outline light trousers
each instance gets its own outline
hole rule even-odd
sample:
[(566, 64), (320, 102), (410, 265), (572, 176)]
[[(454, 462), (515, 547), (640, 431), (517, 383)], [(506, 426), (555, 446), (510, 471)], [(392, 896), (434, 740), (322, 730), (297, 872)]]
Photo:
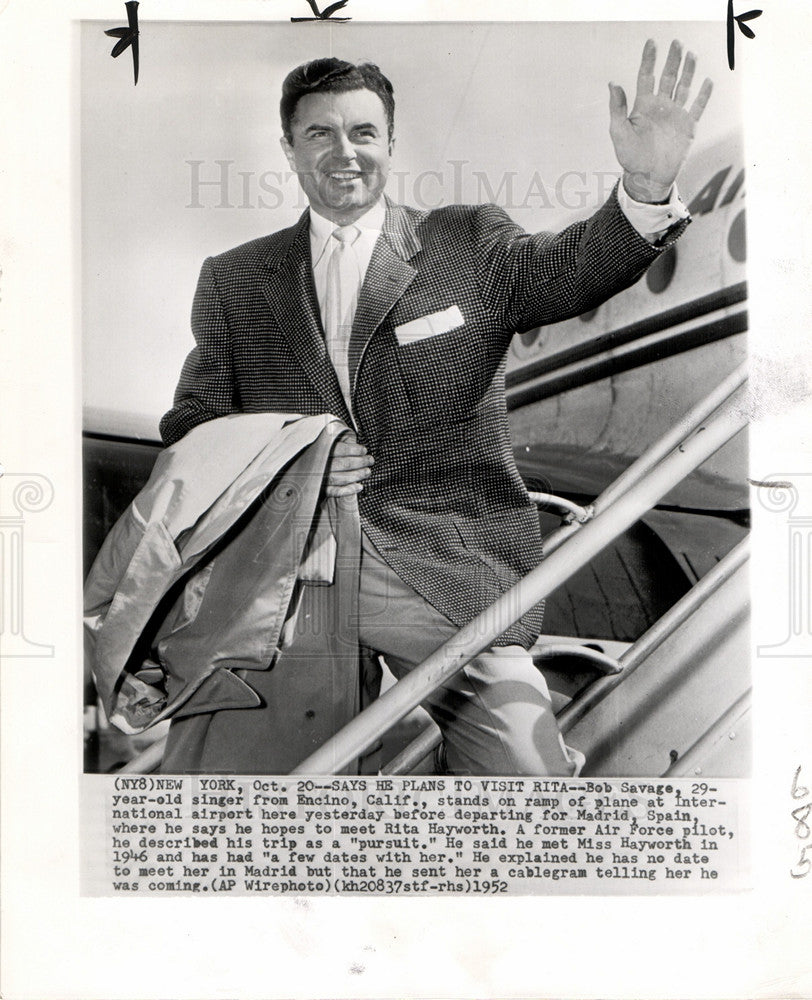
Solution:
[[(565, 747), (556, 722), (546, 681), (535, 665), (530, 654), (519, 645), (492, 647), (477, 656), (457, 674), (427, 698), (423, 705), (442, 731), (449, 773), (463, 775), (530, 775), (571, 776), (579, 772), (584, 760), (578, 752)], [(360, 644), (382, 655), (398, 680), (458, 632), (458, 628), (404, 582), (386, 562), (363, 532), (358, 610)]]

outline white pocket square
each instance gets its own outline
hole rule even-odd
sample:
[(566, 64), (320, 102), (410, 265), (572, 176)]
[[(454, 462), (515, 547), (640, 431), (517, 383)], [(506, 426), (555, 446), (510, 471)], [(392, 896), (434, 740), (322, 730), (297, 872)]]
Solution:
[(394, 332), (400, 345), (405, 345), (445, 333), (464, 325), (464, 318), (458, 306), (454, 305), (446, 309), (414, 320), (396, 327)]

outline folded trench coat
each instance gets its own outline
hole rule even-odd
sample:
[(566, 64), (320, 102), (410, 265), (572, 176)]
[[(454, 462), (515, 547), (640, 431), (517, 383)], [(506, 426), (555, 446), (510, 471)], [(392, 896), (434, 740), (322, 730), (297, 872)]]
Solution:
[[(138, 733), (166, 717), (173, 719), (161, 770), (165, 772), (285, 774), (360, 711), (362, 682), (357, 639), (357, 606), (360, 528), (354, 497), (319, 502), (329, 453), (345, 425), (334, 416), (263, 413), (233, 415), (203, 423), (159, 455), (150, 479), (107, 536), (85, 585), (85, 652), (109, 721), (126, 733)], [(375, 694), (375, 670), (363, 674), (370, 698)]]

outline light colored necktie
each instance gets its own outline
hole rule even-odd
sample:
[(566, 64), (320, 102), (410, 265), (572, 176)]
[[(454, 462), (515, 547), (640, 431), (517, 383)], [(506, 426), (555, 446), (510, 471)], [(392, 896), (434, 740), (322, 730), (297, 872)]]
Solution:
[(360, 271), (356, 255), (352, 245), (360, 234), (360, 230), (355, 226), (337, 227), (332, 233), (331, 250), (327, 271), (325, 307), (323, 316), (327, 350), (336, 372), (340, 386), (348, 407), (352, 412), (348, 362), (348, 348), (360, 282)]

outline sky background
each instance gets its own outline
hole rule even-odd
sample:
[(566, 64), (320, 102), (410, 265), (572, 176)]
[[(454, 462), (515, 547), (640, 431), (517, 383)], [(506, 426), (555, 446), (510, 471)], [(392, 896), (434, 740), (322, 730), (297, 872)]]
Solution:
[(110, 44), (98, 22), (81, 25), (81, 121), (83, 384), (86, 429), (125, 429), (156, 437), (158, 418), (169, 406), (183, 359), (192, 345), (188, 314), (203, 258), (293, 223), (305, 206), (279, 146), (278, 103), (282, 79), (293, 66), (322, 54), (377, 62), (393, 82), (396, 100), (396, 151), (387, 192), (395, 199), (425, 207), (454, 202), (498, 201), (528, 230), (557, 229), (604, 199), (617, 169), (608, 132), (608, 80), (624, 85), (631, 104), (642, 45), (649, 35), (658, 42), (658, 77), (670, 39), (677, 36), (699, 56), (698, 80), (710, 74), (717, 87), (699, 129), (696, 150), (741, 127), (736, 76), (727, 69), (722, 21), (670, 25), (664, 22), (440, 24), (217, 24), (141, 23), (141, 76), (135, 89), (130, 74), (109, 72)]

